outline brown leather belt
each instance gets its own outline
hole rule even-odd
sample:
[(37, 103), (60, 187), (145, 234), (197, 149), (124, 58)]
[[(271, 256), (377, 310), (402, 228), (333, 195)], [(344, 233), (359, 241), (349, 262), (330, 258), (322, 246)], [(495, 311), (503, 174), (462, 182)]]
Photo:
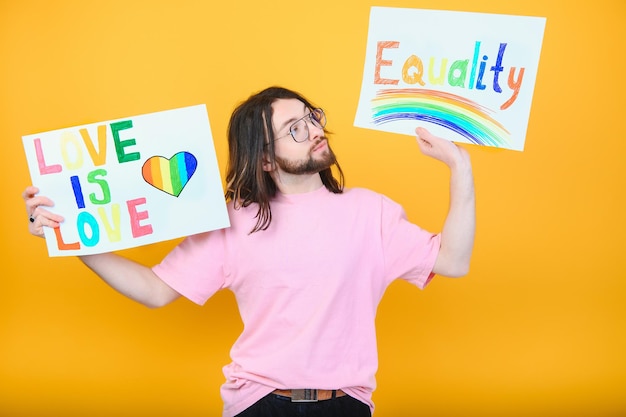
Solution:
[(303, 389), (281, 390), (278, 389), (273, 391), (273, 394), (291, 398), (291, 402), (315, 402), (333, 399), (347, 395), (346, 393), (341, 390), (332, 390), (310, 389)]

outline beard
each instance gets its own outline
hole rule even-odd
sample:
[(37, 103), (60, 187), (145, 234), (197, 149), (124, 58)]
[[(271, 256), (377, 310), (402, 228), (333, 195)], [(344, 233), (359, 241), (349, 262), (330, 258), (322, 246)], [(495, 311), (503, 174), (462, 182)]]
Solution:
[[(314, 174), (326, 170), (336, 163), (336, 156), (328, 144), (327, 149), (321, 154), (318, 157), (314, 158), (312, 153), (310, 152), (307, 158), (299, 160), (291, 160), (275, 156), (275, 161), (279, 168), (280, 168), (285, 172), (293, 175)], [(321, 141), (314, 143), (311, 149), (315, 148)]]

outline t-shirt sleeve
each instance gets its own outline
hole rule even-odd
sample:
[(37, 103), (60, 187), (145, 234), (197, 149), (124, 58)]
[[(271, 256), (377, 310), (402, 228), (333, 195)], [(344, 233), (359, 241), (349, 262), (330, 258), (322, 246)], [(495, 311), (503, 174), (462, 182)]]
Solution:
[(385, 276), (388, 283), (397, 278), (401, 278), (423, 289), (434, 276), (433, 269), (440, 247), (441, 236), (427, 231), (408, 221), (405, 211), (400, 205), (383, 196), (381, 216), (382, 239), (385, 262)]
[(198, 304), (202, 305), (216, 292), (225, 287), (224, 258), (225, 260), (224, 230), (217, 230), (211, 232), (193, 235), (186, 238), (169, 253), (161, 262), (152, 268), (155, 274), (160, 277), (163, 281), (183, 296)]

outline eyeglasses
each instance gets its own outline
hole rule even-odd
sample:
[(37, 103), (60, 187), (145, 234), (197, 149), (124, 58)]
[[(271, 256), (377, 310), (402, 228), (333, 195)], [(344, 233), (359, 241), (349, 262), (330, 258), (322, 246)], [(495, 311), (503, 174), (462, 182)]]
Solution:
[(277, 140), (290, 135), (291, 135), (295, 142), (305, 142), (309, 137), (309, 127), (307, 121), (317, 128), (322, 129), (326, 126), (327, 120), (324, 111), (320, 108), (311, 109), (311, 112), (294, 122), (289, 129), (289, 134), (274, 139)]

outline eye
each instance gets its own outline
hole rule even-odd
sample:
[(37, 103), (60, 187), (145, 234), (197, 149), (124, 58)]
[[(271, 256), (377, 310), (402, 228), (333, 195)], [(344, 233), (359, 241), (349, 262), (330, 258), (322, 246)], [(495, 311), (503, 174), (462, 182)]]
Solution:
[(294, 136), (298, 134), (303, 128), (303, 122), (302, 120), (292, 125), (292, 126), (290, 130), (291, 132)]
[(325, 115), (324, 114), (323, 110), (319, 109), (314, 109), (310, 114), (310, 118), (312, 122), (316, 127), (320, 128), (324, 128), (326, 123)]

